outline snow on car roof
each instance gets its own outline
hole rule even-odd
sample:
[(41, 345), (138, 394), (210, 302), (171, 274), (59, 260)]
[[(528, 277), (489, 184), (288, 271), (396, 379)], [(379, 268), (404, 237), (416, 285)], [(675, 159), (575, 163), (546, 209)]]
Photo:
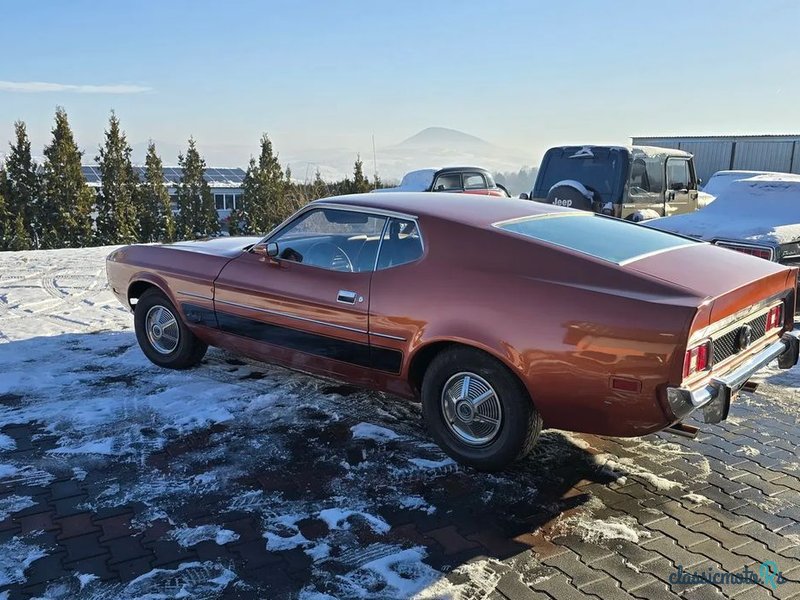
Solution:
[(646, 221), (647, 226), (701, 238), (708, 241), (720, 239), (762, 241), (780, 244), (800, 240), (800, 175), (786, 174), (765, 174), (735, 181), (725, 188), (713, 203), (696, 212)]
[(377, 189), (372, 191), (379, 193), (386, 192), (397, 192), (401, 191), (416, 192), (423, 192), (428, 190), (432, 185), (434, 176), (440, 170), (433, 168), (428, 168), (411, 171), (406, 173), (397, 187)]

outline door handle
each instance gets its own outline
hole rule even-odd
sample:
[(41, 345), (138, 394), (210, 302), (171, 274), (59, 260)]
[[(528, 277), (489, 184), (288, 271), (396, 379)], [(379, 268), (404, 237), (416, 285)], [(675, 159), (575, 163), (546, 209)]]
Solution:
[(343, 290), (339, 290), (337, 297), (337, 302), (342, 303), (351, 304), (355, 304), (357, 297), (357, 293), (353, 291)]

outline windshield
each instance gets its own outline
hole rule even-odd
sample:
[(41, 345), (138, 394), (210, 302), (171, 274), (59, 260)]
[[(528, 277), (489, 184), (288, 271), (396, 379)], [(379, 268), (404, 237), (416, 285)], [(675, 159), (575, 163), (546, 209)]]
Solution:
[(605, 202), (620, 202), (629, 160), (628, 152), (621, 148), (582, 147), (551, 148), (546, 154), (534, 188), (534, 198), (546, 198), (549, 191), (557, 183), (564, 180), (578, 181), (591, 190), (600, 195), (600, 199)]

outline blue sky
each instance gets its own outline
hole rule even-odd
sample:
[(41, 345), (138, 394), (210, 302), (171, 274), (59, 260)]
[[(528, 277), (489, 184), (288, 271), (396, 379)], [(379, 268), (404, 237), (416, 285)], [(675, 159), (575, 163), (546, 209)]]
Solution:
[[(5, 151), (15, 118), (27, 121), (38, 154), (48, 138), (55, 105), (66, 107), (80, 144), (93, 156), (112, 107), (135, 144), (151, 138), (167, 144), (183, 144), (191, 133), (204, 148), (230, 148), (237, 162), (241, 153), (254, 151), (261, 132), (267, 131), (284, 154), (310, 148), (351, 148), (368, 153), (373, 132), (379, 146), (396, 143), (427, 126), (451, 127), (482, 137), (498, 145), (522, 149), (535, 165), (547, 145), (570, 142), (627, 142), (631, 135), (663, 134), (800, 133), (800, 48), (797, 44), (800, 4), (794, 1), (548, 2), (497, 0), (490, 2), (411, 1), (229, 2), (182, 1), (102, 2), (45, 0), (36, 4), (14, 0), (3, 3), (3, 47), (0, 65), (0, 143)], [(60, 84), (49, 91), (35, 91), (30, 82)]]

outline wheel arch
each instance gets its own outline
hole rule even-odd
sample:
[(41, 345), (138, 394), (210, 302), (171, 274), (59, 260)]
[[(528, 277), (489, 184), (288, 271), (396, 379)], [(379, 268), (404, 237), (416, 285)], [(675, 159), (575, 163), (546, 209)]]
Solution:
[(163, 293), (175, 304), (175, 301), (166, 284), (161, 278), (148, 273), (144, 273), (134, 276), (128, 286), (127, 295), (128, 304), (133, 310), (137, 300), (148, 290), (152, 288), (157, 289)]
[(437, 355), (451, 348), (467, 348), (481, 352), (500, 362), (519, 382), (526, 391), (531, 402), (535, 405), (532, 391), (521, 375), (521, 365), (515, 366), (509, 357), (490, 347), (461, 340), (445, 339), (430, 340), (413, 351), (409, 359), (407, 375), (410, 386), (417, 396), (421, 391), (423, 378), (428, 368)]

